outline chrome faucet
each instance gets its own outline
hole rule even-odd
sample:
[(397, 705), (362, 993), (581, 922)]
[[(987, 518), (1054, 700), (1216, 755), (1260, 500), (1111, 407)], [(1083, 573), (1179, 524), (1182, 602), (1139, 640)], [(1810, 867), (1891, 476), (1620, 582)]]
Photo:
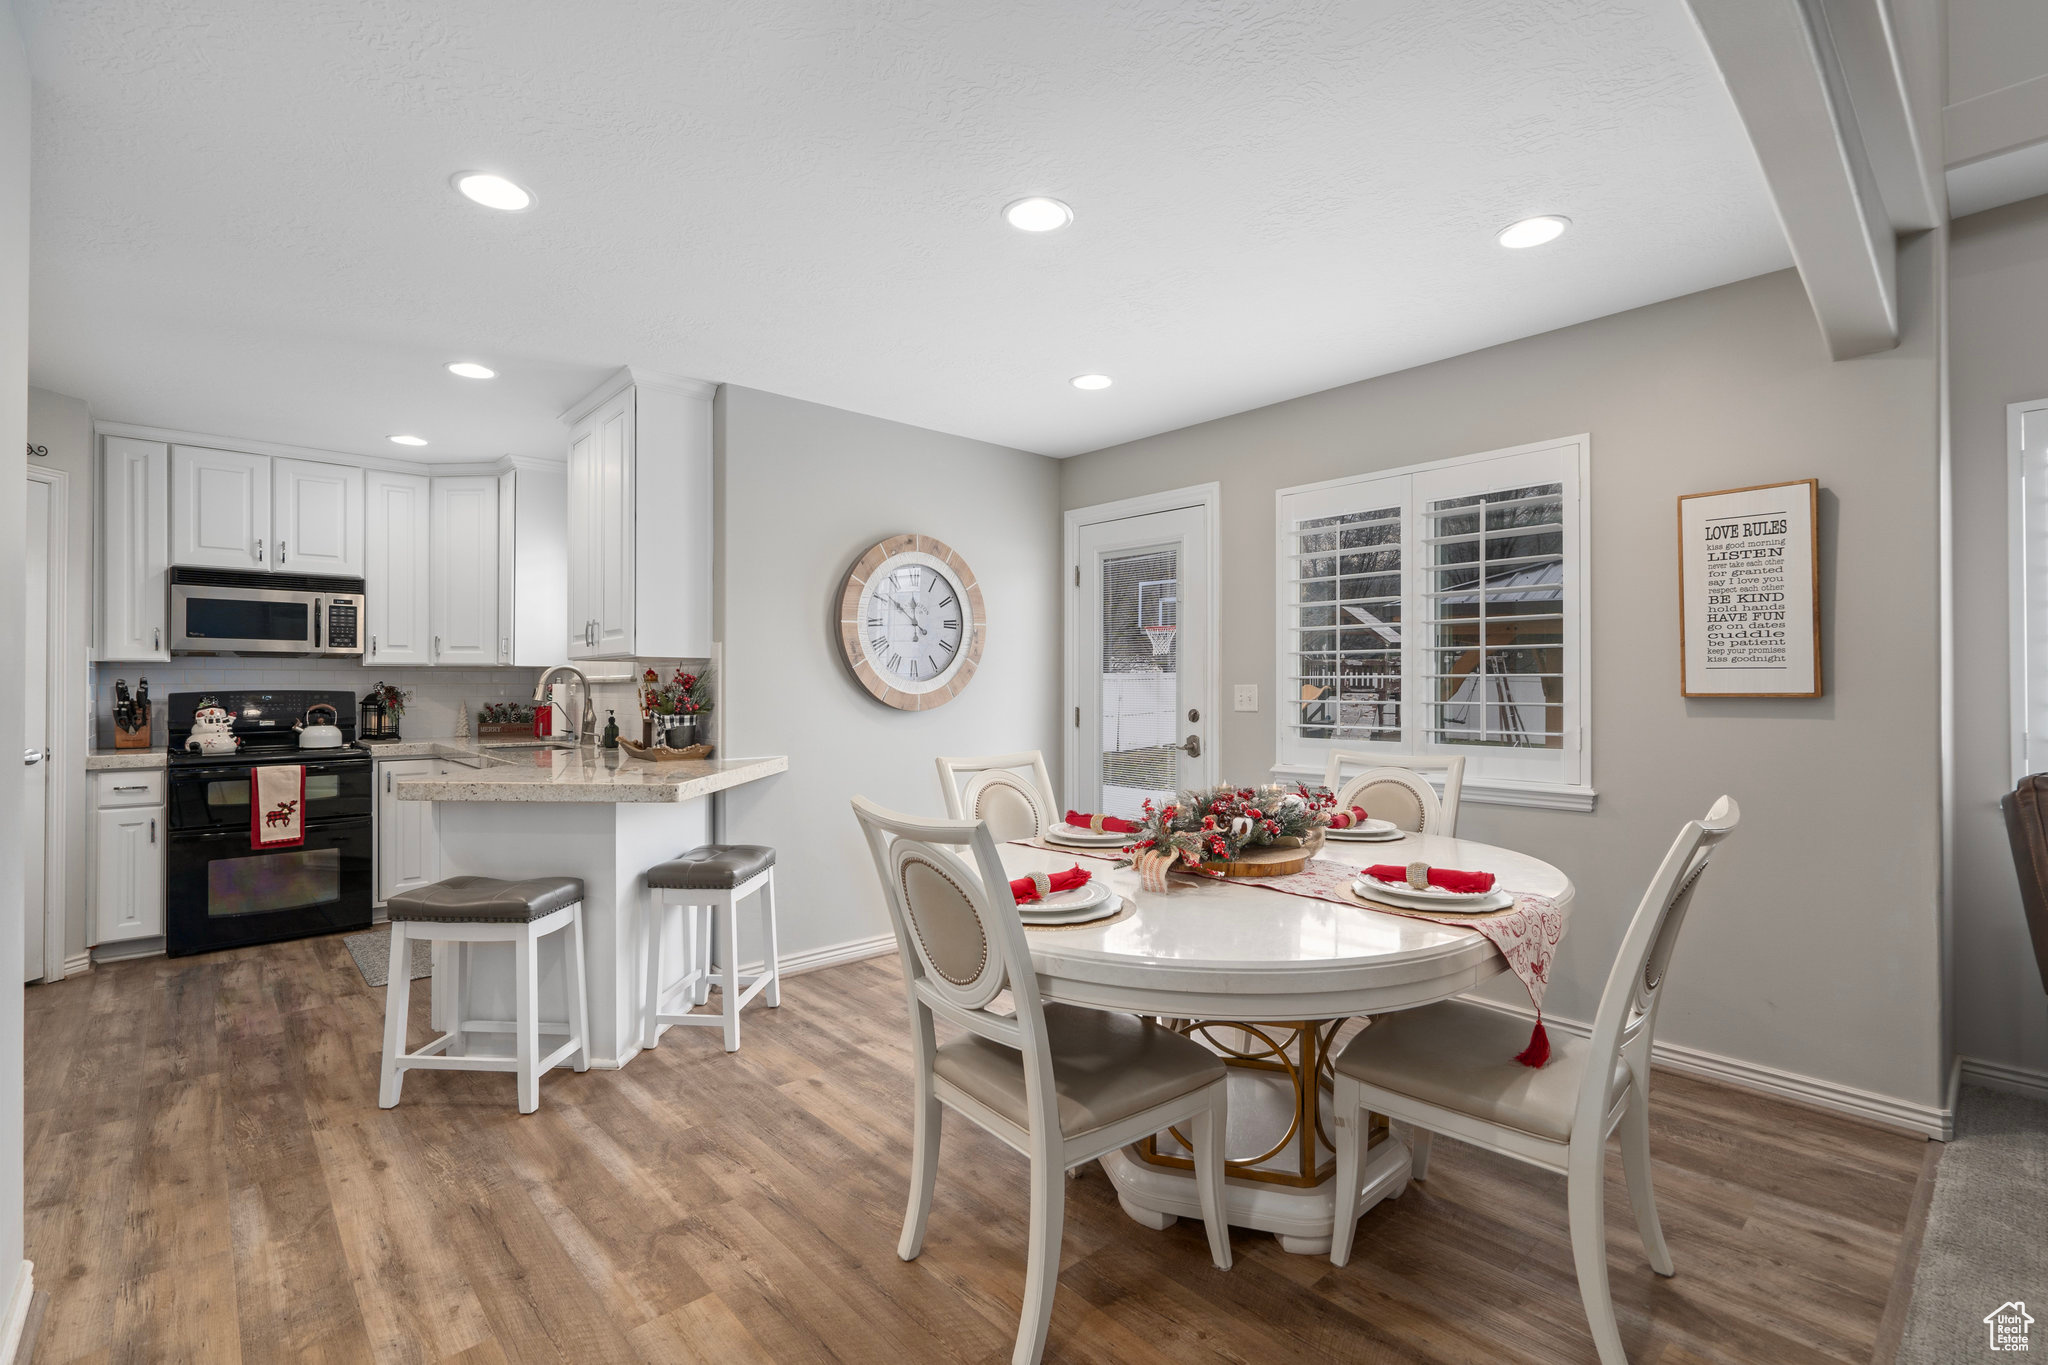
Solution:
[(551, 667), (543, 672), (537, 682), (533, 700), (537, 705), (546, 702), (550, 680), (557, 674), (565, 673), (573, 676), (582, 689), (583, 704), (580, 722), (575, 731), (572, 742), (577, 744), (595, 731), (595, 717), (589, 681), (577, 668), (566, 664)]

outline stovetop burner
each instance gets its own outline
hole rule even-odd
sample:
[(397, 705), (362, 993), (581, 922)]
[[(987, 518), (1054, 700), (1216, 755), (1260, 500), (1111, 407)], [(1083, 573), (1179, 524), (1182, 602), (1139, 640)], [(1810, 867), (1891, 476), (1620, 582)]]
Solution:
[[(169, 763), (175, 765), (238, 763), (333, 762), (371, 761), (368, 753), (356, 747), (356, 698), (346, 690), (222, 691), (171, 693), (167, 700)], [(193, 731), (198, 710), (216, 705), (230, 713), (232, 730), (243, 742), (235, 754), (205, 754), (185, 751), (185, 744)], [(310, 707), (333, 706), (346, 744), (343, 748), (299, 749), (295, 725), (303, 720)]]

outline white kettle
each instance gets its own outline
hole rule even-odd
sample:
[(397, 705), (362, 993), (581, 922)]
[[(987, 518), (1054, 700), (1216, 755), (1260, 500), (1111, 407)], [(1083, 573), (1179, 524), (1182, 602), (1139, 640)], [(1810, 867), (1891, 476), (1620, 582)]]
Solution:
[[(343, 747), (345, 743), (344, 735), (338, 725), (338, 713), (335, 707), (325, 704), (317, 704), (307, 710), (303, 722), (295, 723), (294, 728), (298, 733), (298, 747), (302, 749), (327, 749)], [(326, 711), (331, 719), (326, 723), (312, 723), (316, 712)]]

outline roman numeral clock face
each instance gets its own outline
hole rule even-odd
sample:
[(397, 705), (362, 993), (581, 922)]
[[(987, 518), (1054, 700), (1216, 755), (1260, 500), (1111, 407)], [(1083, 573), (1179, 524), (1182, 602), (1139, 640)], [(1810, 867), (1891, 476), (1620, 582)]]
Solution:
[(929, 536), (903, 535), (872, 546), (853, 567), (842, 590), (840, 620), (842, 643), (856, 678), (876, 698), (901, 710), (923, 710), (945, 704), (966, 685), (979, 661), (984, 621), (980, 589), (964, 560), (947, 545)]

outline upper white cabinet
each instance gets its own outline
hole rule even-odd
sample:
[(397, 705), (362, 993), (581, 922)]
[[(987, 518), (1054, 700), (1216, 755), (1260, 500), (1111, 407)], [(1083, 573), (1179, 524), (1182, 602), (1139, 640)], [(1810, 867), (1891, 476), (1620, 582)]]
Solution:
[(499, 663), (528, 667), (548, 667), (566, 662), (568, 567), (566, 539), (566, 476), (561, 464), (523, 463), (499, 475)]
[(267, 570), (275, 542), (271, 532), (271, 457), (188, 446), (173, 446), (170, 455), (171, 497), (171, 562), (178, 565), (259, 571)]
[(365, 470), (341, 465), (280, 458), (272, 460), (273, 530), (277, 545), (272, 567), (288, 572), (363, 578), (365, 566)]
[(101, 499), (98, 657), (105, 660), (168, 660), (169, 449), (166, 443), (111, 436), (104, 439), (101, 467)]
[(706, 657), (711, 653), (712, 386), (694, 381), (653, 379), (627, 370), (564, 415), (571, 427), (567, 477), (568, 651), (571, 658)]
[(364, 666), (414, 666), (431, 664), (429, 479), (425, 476), (374, 470), (365, 475), (365, 622)]
[(364, 573), (364, 471), (358, 467), (180, 445), (171, 447), (171, 563), (184, 566), (361, 577)]
[(499, 663), (499, 520), (497, 475), (432, 478), (430, 498), (430, 623), (433, 663), (450, 665), (489, 665)]

